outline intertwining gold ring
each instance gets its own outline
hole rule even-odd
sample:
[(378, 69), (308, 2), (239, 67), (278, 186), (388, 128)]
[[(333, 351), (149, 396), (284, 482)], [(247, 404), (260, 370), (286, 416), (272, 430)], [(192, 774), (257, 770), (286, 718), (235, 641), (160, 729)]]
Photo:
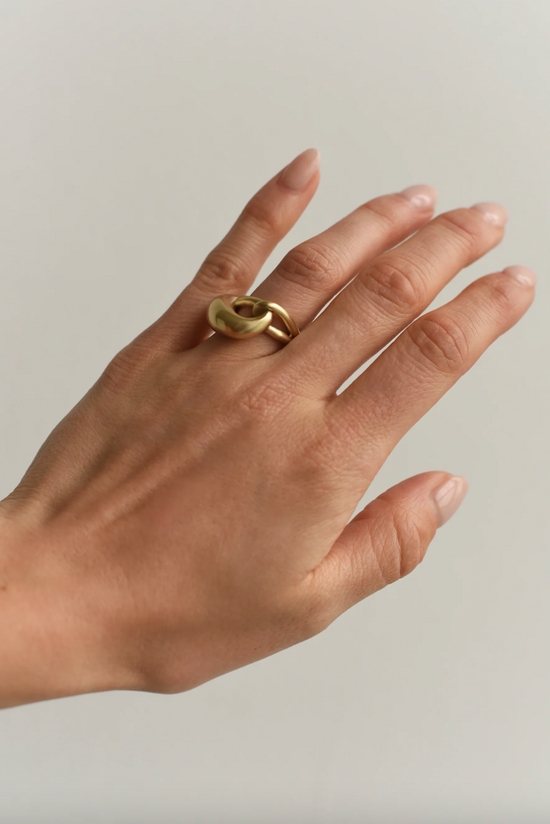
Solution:
[[(226, 294), (215, 297), (211, 302), (207, 310), (207, 319), (210, 326), (215, 330), (231, 338), (244, 339), (254, 337), (264, 331), (277, 340), (286, 344), (300, 333), (295, 322), (284, 308), (276, 303), (249, 296), (235, 296)], [(252, 306), (252, 317), (247, 317), (239, 314), (236, 309), (241, 306)], [(277, 328), (271, 324), (274, 313), (280, 318), (285, 326), (287, 331)]]

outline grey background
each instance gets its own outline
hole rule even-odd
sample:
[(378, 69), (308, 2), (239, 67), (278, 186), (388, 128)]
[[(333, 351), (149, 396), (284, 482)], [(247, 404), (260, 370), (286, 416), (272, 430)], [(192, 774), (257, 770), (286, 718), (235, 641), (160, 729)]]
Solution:
[(186, 283), (256, 189), (304, 148), (315, 145), (322, 152), (322, 182), (313, 203), (264, 269), (264, 275), (288, 249), (373, 196), (424, 181), (441, 190), (438, 211), (483, 200), (501, 200), (511, 211), (507, 235), (501, 246), (457, 277), (437, 302), (445, 302), (476, 276), (519, 262), (539, 272), (538, 298), (526, 317), (501, 339), (394, 451), (367, 497), (416, 472), (440, 468), (468, 476), (471, 491), (456, 517), (438, 534), (423, 565), (412, 575), (355, 607), (315, 639), (186, 694), (170, 697), (122, 692), (49, 702), (0, 713), (0, 817), (8, 824), (39, 822), (167, 823), (358, 822), (403, 824), (547, 822), (550, 818), (550, 727), (548, 497), (548, 285), (550, 4), (535, 0), (436, 0), (226, 1), (0, 1), (0, 387), (0, 496), (12, 490), (49, 431), (89, 387), (115, 352), (162, 312)]

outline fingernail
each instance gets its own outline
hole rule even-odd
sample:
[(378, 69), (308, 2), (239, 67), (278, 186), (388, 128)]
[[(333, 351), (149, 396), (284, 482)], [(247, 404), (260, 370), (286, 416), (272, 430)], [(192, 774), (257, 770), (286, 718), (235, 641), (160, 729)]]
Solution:
[(278, 182), (288, 189), (296, 191), (304, 189), (311, 180), (320, 165), (320, 153), (316, 148), (311, 148), (306, 150), (296, 157), (283, 171)]
[(502, 227), (507, 223), (509, 215), (507, 209), (502, 204), (490, 202), (481, 202), (473, 205), (471, 208), (480, 212), (487, 221), (497, 226)]
[(468, 490), (469, 485), (467, 479), (461, 476), (453, 476), (432, 491), (431, 498), (436, 514), (438, 527), (442, 526), (456, 511), (462, 502)]
[(428, 209), (434, 207), (438, 197), (438, 192), (434, 187), (427, 185), (414, 185), (404, 189), (399, 194), (403, 197), (408, 200), (413, 207), (419, 209)]
[(515, 265), (504, 268), (503, 272), (509, 275), (522, 284), (533, 287), (537, 284), (537, 275), (527, 267), (519, 265)]

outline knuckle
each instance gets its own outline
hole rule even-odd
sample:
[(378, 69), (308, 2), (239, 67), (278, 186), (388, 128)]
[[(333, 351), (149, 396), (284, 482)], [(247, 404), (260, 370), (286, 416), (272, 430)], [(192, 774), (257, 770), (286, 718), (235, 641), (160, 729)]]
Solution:
[(484, 286), (487, 292), (487, 302), (493, 309), (497, 315), (506, 318), (517, 308), (517, 298), (513, 283), (507, 275), (499, 273), (496, 277), (489, 277), (482, 280), (479, 283)]
[(375, 513), (381, 512), (382, 522), (386, 527), (378, 530), (374, 529), (371, 534), (372, 548), (372, 556), (375, 562), (379, 579), (383, 586), (387, 586), (399, 580), (401, 567), (401, 551), (402, 533), (393, 514), (390, 504), (381, 497), (372, 506)]
[(398, 510), (382, 496), (376, 501), (384, 528), (373, 531), (373, 554), (376, 561), (380, 577), (385, 585), (394, 583), (408, 574), (423, 560), (427, 541), (413, 514), (402, 510)]
[(295, 399), (288, 382), (282, 375), (269, 374), (242, 388), (236, 398), (236, 403), (239, 409), (258, 418), (271, 418), (278, 415), (290, 406)]
[[(311, 425), (311, 421), (306, 420), (304, 430), (296, 450), (296, 462), (293, 471), (299, 473), (306, 481), (311, 489), (330, 491), (333, 486), (341, 482), (344, 469), (342, 458), (347, 456), (346, 447), (336, 434), (337, 430), (336, 415), (332, 421), (323, 422), (322, 426)], [(338, 464), (342, 467), (342, 471), (337, 478), (330, 468)]]
[(216, 289), (229, 292), (236, 287), (238, 287), (242, 277), (242, 268), (239, 260), (221, 248), (212, 251), (203, 262), (195, 278), (195, 282), (210, 289)]
[(356, 402), (346, 400), (345, 413), (340, 407), (332, 408), (330, 403), (325, 411), (321, 436), (317, 438), (316, 451), (318, 461), (329, 467), (339, 465), (339, 473), (341, 478), (344, 472), (350, 477), (363, 476), (364, 470), (364, 452), (357, 449), (357, 441), (365, 431), (367, 417), (370, 424), (374, 422), (373, 412), (370, 403), (368, 409), (365, 403), (360, 401)]
[(463, 368), (469, 357), (469, 345), (466, 333), (460, 324), (453, 319), (449, 314), (431, 314), (411, 325), (406, 331), (412, 351), (421, 361), (444, 373), (456, 373)]
[(394, 566), (397, 572), (397, 578), (402, 578), (412, 572), (424, 558), (426, 542), (424, 537), (413, 514), (405, 512), (398, 513), (392, 510), (392, 529), (395, 539), (394, 543), (396, 555)]
[(248, 201), (243, 210), (241, 216), (241, 220), (252, 224), (259, 234), (269, 237), (273, 235), (278, 236), (284, 232), (284, 227), (285, 221), (283, 212), (275, 208), (273, 203), (268, 204), (264, 197), (255, 196)]
[(323, 293), (341, 281), (344, 275), (344, 268), (342, 263), (335, 253), (331, 253), (321, 245), (310, 242), (297, 246), (287, 254), (277, 268), (278, 274), (285, 280), (316, 293)]
[(404, 256), (398, 257), (394, 255), (385, 260), (381, 259), (369, 269), (364, 278), (360, 281), (369, 293), (369, 298), (385, 308), (404, 317), (416, 314), (424, 308), (427, 298), (426, 276), (419, 265), (410, 261)]
[(456, 249), (470, 260), (474, 256), (484, 229), (488, 227), (487, 223), (479, 213), (471, 209), (458, 209), (438, 216), (435, 221), (446, 231), (447, 239)]
[(135, 385), (142, 371), (143, 366), (137, 350), (132, 344), (126, 344), (111, 360), (104, 369), (99, 379), (99, 383), (107, 388), (116, 390), (122, 392)]
[(393, 195), (385, 195), (373, 199), (360, 205), (358, 210), (368, 212), (384, 229), (393, 230), (402, 223), (403, 217), (403, 200), (397, 196)]

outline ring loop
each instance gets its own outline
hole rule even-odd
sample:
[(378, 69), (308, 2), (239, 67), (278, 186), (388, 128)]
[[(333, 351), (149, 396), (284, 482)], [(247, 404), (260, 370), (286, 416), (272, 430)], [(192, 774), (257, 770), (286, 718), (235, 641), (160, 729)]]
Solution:
[[(207, 319), (209, 324), (214, 330), (234, 339), (245, 339), (257, 336), (264, 331), (276, 340), (286, 344), (299, 334), (300, 330), (288, 312), (278, 304), (251, 296), (235, 296), (226, 294), (215, 297), (207, 308)], [(246, 317), (240, 314), (235, 310), (241, 306), (252, 306), (253, 317)], [(281, 319), (287, 331), (278, 328), (271, 324), (274, 313)]]
[(280, 329), (271, 325), (267, 327), (266, 332), (277, 340), (287, 343), (299, 334), (300, 330), (295, 322), (284, 308), (275, 302), (264, 300), (260, 300), (253, 306), (253, 315), (259, 315), (263, 312), (271, 312), (278, 315), (286, 327), (287, 333)]

